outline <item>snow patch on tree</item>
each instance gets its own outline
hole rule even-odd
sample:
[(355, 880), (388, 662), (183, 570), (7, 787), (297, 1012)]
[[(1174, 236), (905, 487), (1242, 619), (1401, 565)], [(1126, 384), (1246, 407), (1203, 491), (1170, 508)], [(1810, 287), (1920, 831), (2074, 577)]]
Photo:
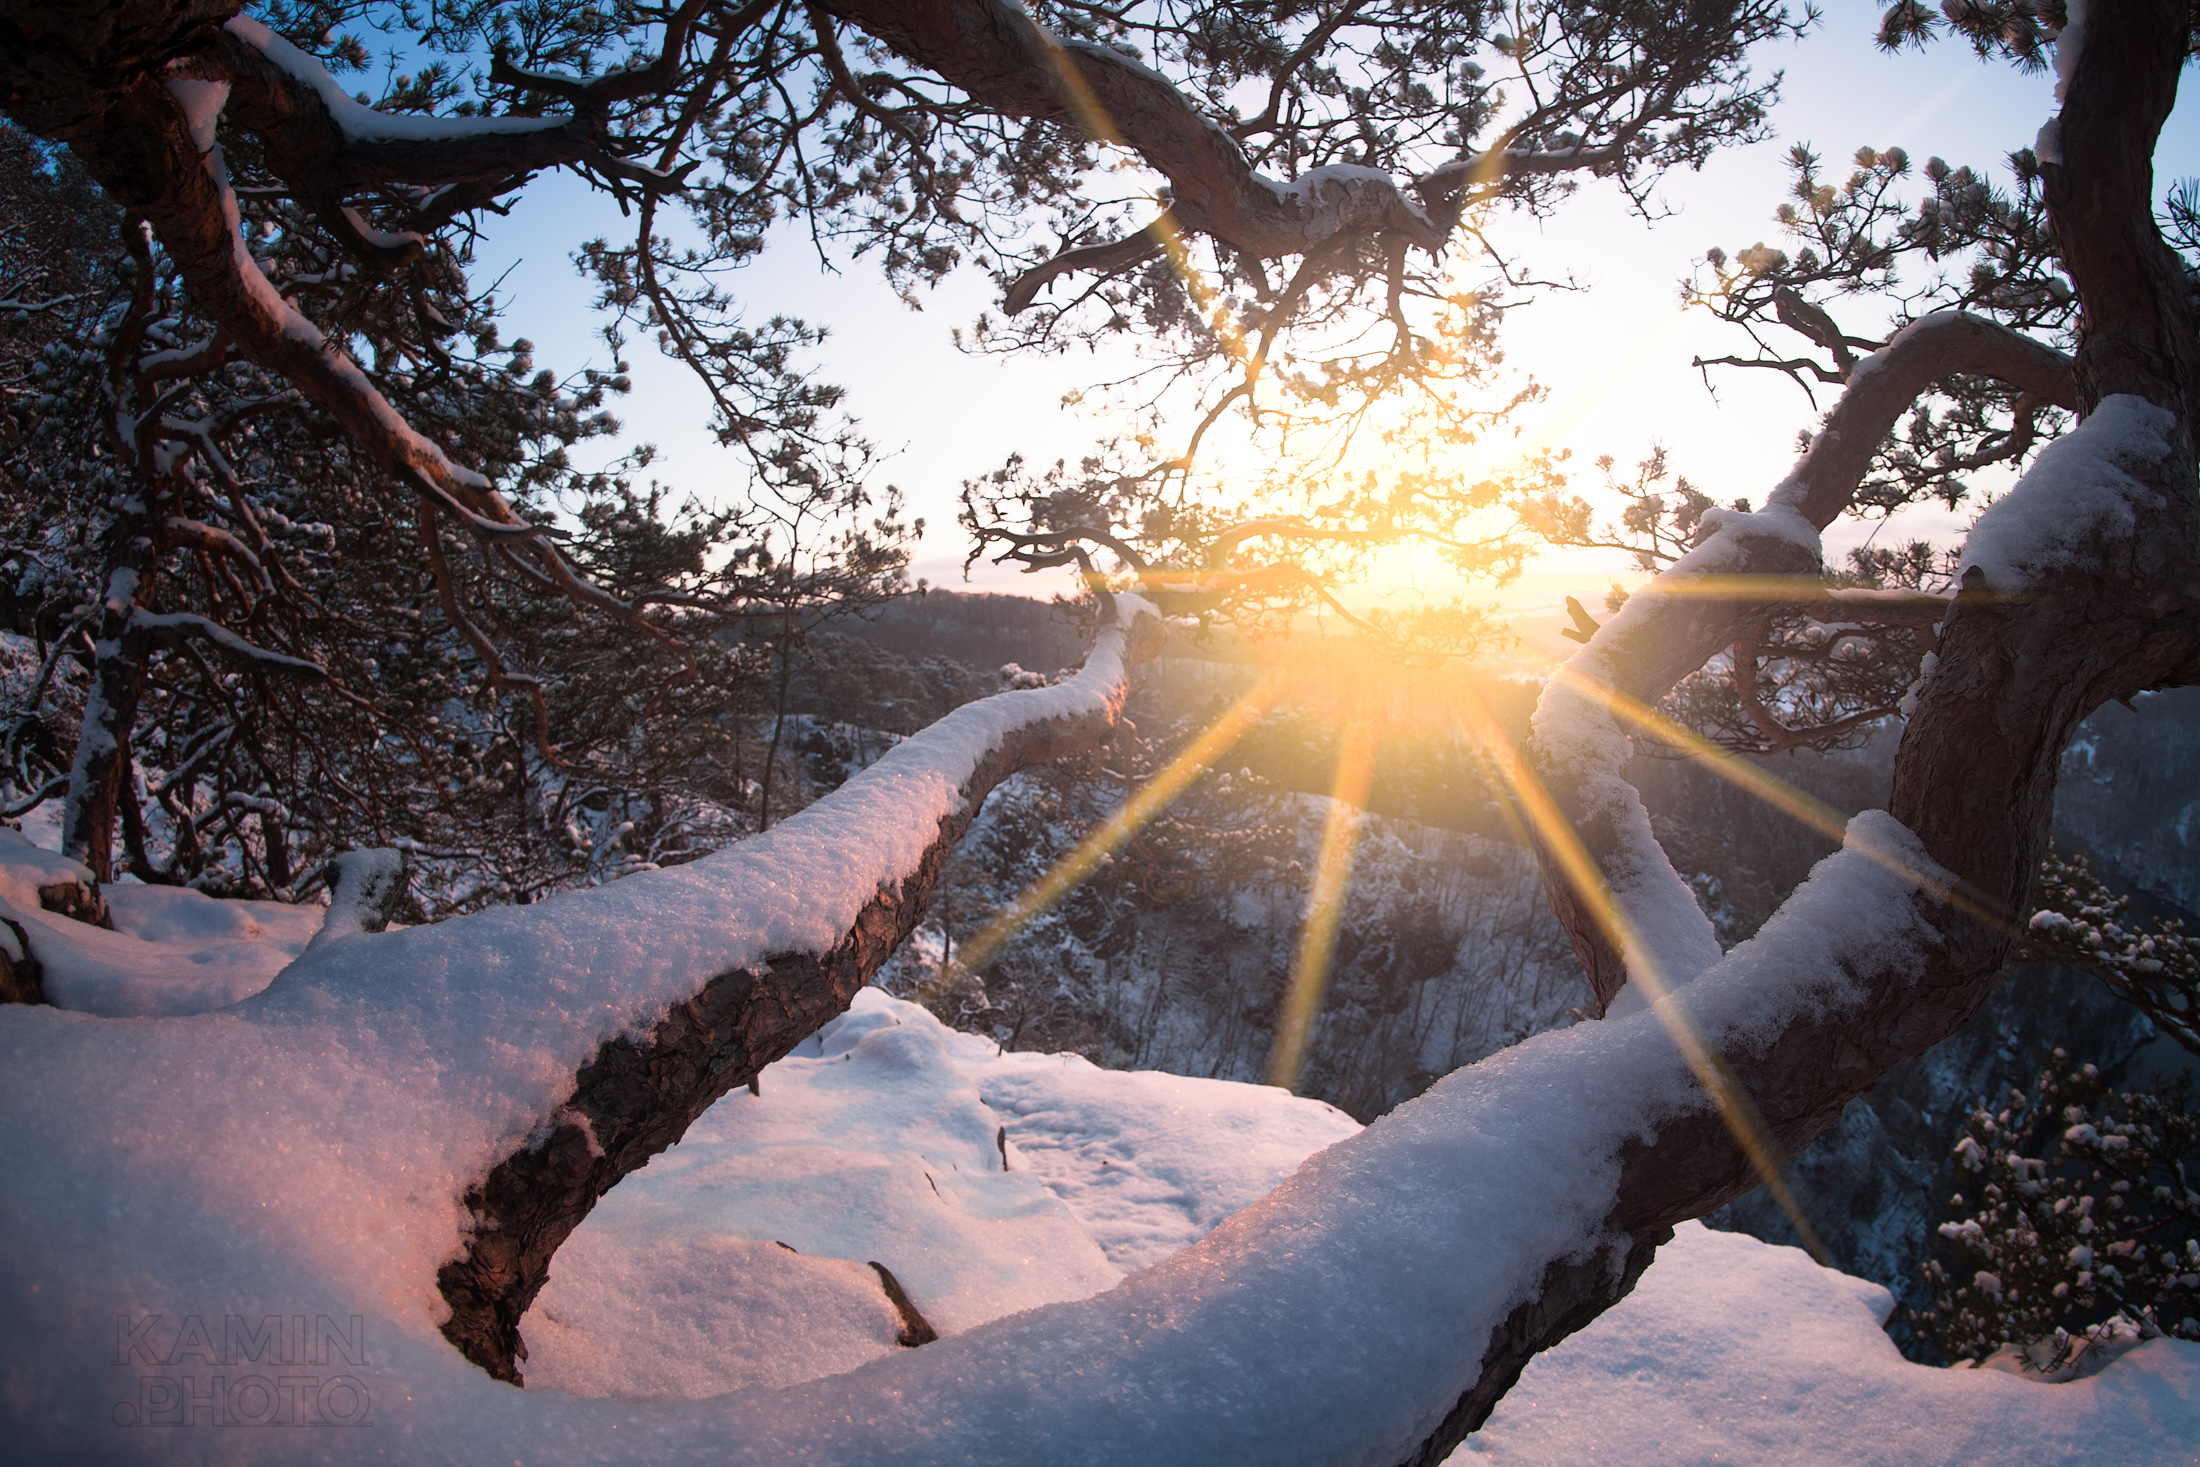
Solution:
[(2136, 395), (2109, 396), (2073, 431), (2044, 448), (2021, 481), (1985, 511), (1973, 525), (1962, 552), (1960, 576), (1977, 569), (1987, 590), (2000, 594), (2018, 592), (2035, 583), (2042, 572), (2086, 564), (2133, 537), (2139, 510), (2159, 499), (2131, 470), (2162, 463), (2171, 457), (2176, 420), (2172, 413)]
[(1673, 602), (1691, 593), (1690, 578), (1736, 574), (1752, 566), (1750, 542), (1768, 537), (1818, 551), (1819, 535), (1797, 506), (1799, 480), (1789, 480), (1764, 511), (1706, 510), (1701, 541), (1648, 586), (1631, 597), (1546, 688), (1531, 721), (1539, 760), (1547, 775), (1575, 790), (1585, 816), (1607, 821), (1618, 842), (1603, 864), (1613, 897), (1633, 929), (1620, 944), (1630, 979), (1611, 1011), (1629, 1013), (1647, 1004), (1646, 993), (1687, 984), (1719, 961), (1721, 953), (1714, 926), (1657, 841), (1639, 794), (1623, 775), (1633, 744), (1602, 694), (1625, 683), (1611, 648), (1628, 646), (1630, 632), (1670, 616)]
[(440, 141), (490, 135), (530, 132), (562, 126), (572, 121), (571, 114), (554, 112), (538, 116), (513, 116), (453, 118), (383, 112), (362, 103), (347, 93), (320, 61), (302, 51), (258, 21), (243, 15), (229, 19), (226, 28), (318, 95), (347, 140), (359, 143), (407, 141)]

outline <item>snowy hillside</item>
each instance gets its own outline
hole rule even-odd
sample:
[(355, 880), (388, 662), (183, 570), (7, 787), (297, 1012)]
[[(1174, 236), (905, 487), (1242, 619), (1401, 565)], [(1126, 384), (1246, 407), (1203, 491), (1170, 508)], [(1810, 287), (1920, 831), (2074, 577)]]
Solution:
[[(1115, 860), (1019, 929), (977, 983), (966, 973), (955, 1006), (935, 1004), (962, 1023), (1018, 1044), (1074, 1048), (1105, 1065), (1252, 1081), (1264, 1079), (1307, 902), (1307, 882), (1335, 802), (1325, 795), (1278, 793), (1258, 802), (1233, 795), (1226, 777), (1201, 782), (1182, 803), (1259, 809), (1294, 866), (1283, 879), (1244, 875), (1189, 881), (1160, 901), (1141, 888), (1134, 860)], [(1300, 1088), (1364, 1119), (1386, 1113), (1445, 1074), (1555, 1025), (1592, 998), (1578, 963), (1543, 899), (1533, 858), (1516, 844), (1394, 817), (1353, 814), (1354, 868), (1321, 1014)], [(935, 984), (950, 928), (958, 939), (1012, 903), (1115, 807), (1043, 770), (1019, 776), (995, 792), (949, 864), (926, 924), (880, 980), (899, 995)]]

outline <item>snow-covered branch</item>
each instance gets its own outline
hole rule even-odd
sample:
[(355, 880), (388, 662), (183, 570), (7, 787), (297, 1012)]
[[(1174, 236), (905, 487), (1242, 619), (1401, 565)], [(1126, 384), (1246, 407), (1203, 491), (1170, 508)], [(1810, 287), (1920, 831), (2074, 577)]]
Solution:
[(400, 183), (418, 187), (517, 178), (537, 169), (575, 162), (602, 150), (602, 138), (595, 124), (570, 114), (452, 118), (379, 111), (352, 98), (322, 64), (252, 18), (241, 16), (229, 20), (220, 43), (186, 62), (178, 75), (203, 75), (229, 82), (235, 118), (266, 141), (272, 170), (321, 209), (334, 208), (345, 192), (377, 183)]
[[(1662, 1026), (1650, 1014), (1548, 1034), (1456, 1075), (1329, 1152), (1196, 1246), (1094, 1298), (1019, 1314), (795, 1388), (658, 1406), (509, 1391), (459, 1358), (438, 1333), (441, 1311), (424, 1278), (457, 1247), (480, 1248), (491, 1219), (461, 1205), (463, 1183), (488, 1159), (516, 1154), (591, 1171), (622, 1148), (599, 1111), (559, 1105), (609, 1068), (590, 1057), (687, 1020), (686, 975), (742, 964), (780, 974), (771, 952), (831, 950), (837, 926), (869, 908), (859, 886), (897, 861), (796, 822), (727, 855), (546, 905), (325, 946), (246, 1005), (202, 1017), (106, 1026), (48, 1009), (0, 1013), (0, 1082), (17, 1123), (0, 1136), (14, 1236), (0, 1273), (23, 1306), (0, 1317), (0, 1359), (52, 1408), (25, 1419), (31, 1450), (81, 1439), (75, 1423), (112, 1408), (105, 1377), (78, 1362), (113, 1358), (116, 1314), (357, 1315), (377, 1424), (434, 1457), (467, 1459), (484, 1440), (530, 1461), (1009, 1463), (1194, 1460), (1264, 1464), (1440, 1463), (1531, 1357), (1629, 1291), (1672, 1222), (1750, 1183)], [(1907, 876), (1852, 848), (1825, 863), (1760, 945), (1736, 954), (1679, 1000), (1785, 1132), (1831, 1107), (1919, 1034), (1903, 998), (1935, 993), (1927, 963), (1939, 907)], [(906, 807), (881, 844), (922, 851), (921, 818), (953, 802), (957, 772), (920, 757), (915, 768), (848, 787), (868, 833), (874, 799)], [(1865, 816), (1858, 842), (1939, 875), (1891, 820)], [(272, 1432), (220, 1435), (234, 1461), (276, 1460), (295, 1447)], [(724, 1088), (739, 1079), (668, 1063), (669, 1079)], [(130, 1292), (110, 1294), (108, 1260), (129, 1259)], [(139, 1206), (82, 1208), (84, 1195), (131, 1197)], [(835, 892), (812, 905), (806, 877)], [(1795, 1066), (1801, 1048), (1832, 1064)]]
[[(534, 1034), (556, 1027), (568, 1066), (546, 1091), (535, 1085), (523, 1125), (510, 1120), (463, 1185), (471, 1225), (460, 1257), (441, 1264), (437, 1282), (451, 1313), (443, 1332), (473, 1361), (502, 1378), (518, 1379), (518, 1323), (546, 1276), (552, 1253), (608, 1188), (681, 1136), (695, 1116), (839, 1012), (915, 926), (946, 857), (992, 786), (1013, 772), (1102, 745), (1113, 736), (1132, 661), (1149, 652), (1156, 624), (1142, 601), (1122, 596), (1080, 675), (1053, 688), (1005, 693), (965, 708), (907, 741), (833, 794), (759, 837), (699, 863), (637, 877), (543, 908), (463, 918), (401, 939), (423, 950), (379, 959), (446, 976), (469, 963), (456, 954), (495, 952), (481, 1003), (526, 1005), (537, 973), (558, 971), (565, 996), (557, 1013), (525, 1021)], [(355, 963), (340, 942), (303, 960), (268, 992), (277, 1008), (324, 983), (342, 985)], [(575, 970), (570, 953), (596, 953)], [(652, 954), (636, 968), (638, 943)], [(464, 1026), (485, 1016), (452, 1014)]]
[(328, 672), (320, 664), (259, 647), (219, 623), (199, 615), (187, 613), (153, 613), (140, 608), (132, 611), (128, 626), (157, 645), (174, 646), (186, 639), (201, 640), (241, 670), (311, 681), (325, 680)]
[[(425, 525), (441, 510), (484, 546), (496, 546), (572, 600), (662, 638), (641, 613), (576, 575), (549, 541), (558, 532), (522, 518), (485, 475), (461, 464), (407, 420), (352, 357), (272, 281), (249, 247), (219, 137), (223, 119), (256, 137), (269, 167), (351, 250), (388, 265), (418, 254), (417, 237), (370, 228), (345, 201), (347, 192), (371, 184), (517, 183), (535, 169), (601, 153), (595, 122), (568, 118), (441, 119), (380, 113), (347, 97), (323, 66), (254, 20), (234, 18), (179, 60), (126, 84), (131, 104), (107, 108), (86, 124), (71, 145), (118, 202), (143, 215), (173, 260), (193, 300), (218, 327), (195, 360), (160, 365), (154, 375), (212, 365), (232, 349), (280, 376), (338, 422), (363, 451), (422, 499)], [(210, 528), (183, 519), (169, 538), (241, 560), (267, 579), (254, 551)], [(507, 673), (497, 647), (484, 637), (470, 637), (496, 684), (528, 688), (527, 680)], [(430, 546), (439, 589), (455, 626), (471, 628), (438, 550)], [(220, 474), (228, 471), (210, 435), (181, 426)], [(242, 641), (222, 650), (244, 656)]]
[(1256, 168), (1239, 141), (1200, 110), (1191, 97), (1156, 71), (1107, 45), (1053, 35), (1007, 0), (933, 0), (921, 5), (841, 0), (825, 7), (932, 70), (982, 103), (1009, 114), (1072, 124), (1095, 139), (1121, 143), (1167, 179), (1172, 192), (1168, 220), (1118, 242), (1066, 251), (1014, 281), (1007, 297), (1011, 314), (1027, 306), (1045, 282), (1078, 269), (1116, 270), (1146, 258), (1158, 247), (1159, 231), (1180, 224), (1260, 259), (1295, 256), (1345, 233), (1388, 236), (1437, 255), (1446, 247), (1464, 199), (1517, 175), (1612, 169), (1626, 160), (1624, 145), (1537, 151), (1505, 148), (1463, 157), (1407, 184), (1380, 169), (1345, 163), (1314, 168), (1288, 181), (1271, 178)]
[[(1629, 730), (1613, 705), (1652, 707), (1683, 678), (1794, 600), (1797, 580), (1816, 580), (1821, 570), (1819, 532), (1846, 510), (1884, 435), (1933, 383), (1958, 372), (1997, 377), (2048, 402), (2071, 406), (2077, 390), (2068, 357), (1985, 318), (1949, 311), (1921, 318), (1852, 369), (1846, 389), (1800, 460), (1759, 512), (1707, 511), (1705, 536), (1607, 620), (1547, 690), (1535, 716), (1530, 758), (1645, 944), (1634, 965), (1652, 964), (1667, 984), (1686, 983), (1719, 957), (1709, 920), (1655, 841), (1641, 799), (1621, 773), (1629, 754)], [(1628, 980), (1629, 964), (1597, 913), (1597, 902), (1564, 877), (1554, 853), (1545, 849), (1548, 893), (1604, 1005), (1615, 1001)], [(1893, 611), (1906, 620), (1931, 610), (1915, 597), (1814, 592), (1803, 609), (1823, 596), (1828, 614), (1870, 621)]]

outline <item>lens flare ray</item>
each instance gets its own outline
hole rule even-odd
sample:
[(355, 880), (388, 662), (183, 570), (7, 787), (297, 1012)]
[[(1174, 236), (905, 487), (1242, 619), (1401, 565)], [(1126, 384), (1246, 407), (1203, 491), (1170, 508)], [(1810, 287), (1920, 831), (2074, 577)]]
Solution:
[(1682, 1004), (1666, 1002), (1673, 992), (1635, 927), (1571, 825), (1488, 707), (1470, 688), (1467, 706), (1474, 733), (1493, 752), (1491, 762), (1509, 788), (1515, 803), (1612, 945), (1628, 957), (1629, 981), (1639, 984), (1651, 1008), (1762, 1182), (1780, 1206), (1808, 1251), (1823, 1265), (1828, 1256), (1786, 1180), (1784, 1156), (1754, 1102), (1723, 1057), (1699, 1032)]
[[(1251, 361), (1251, 352), (1242, 333), (1231, 320), (1227, 305), (1198, 272), (1183, 235), (1166, 209), (1144, 228), (1156, 243), (1226, 349), (1244, 366)], [(1098, 99), (1070, 55), (1050, 29), (1034, 20), (1031, 24), (1039, 39), (1041, 54), (1055, 77), (1061, 98), (1082, 130), (1096, 140), (1127, 148), (1121, 129)]]
[[(1282, 698), (1287, 680), (1272, 672), (1172, 761), (1124, 801), (1124, 805), (1053, 866), (1037, 882), (955, 955), (966, 971), (981, 970), (1019, 929), (1060, 901), (1157, 816), (1186, 787), (1244, 735)], [(947, 963), (943, 957), (941, 979), (947, 976)]]
[(1348, 723), (1338, 760), (1332, 798), (1270, 1063), (1267, 1083), (1295, 1092), (1329, 976), (1345, 902), (1349, 889), (1379, 736), (1375, 722), (1362, 719)]
[(1753, 765), (1632, 698), (1562, 665), (1553, 678), (1599, 703), (1617, 719), (1684, 753), (1695, 763), (1794, 820), (1854, 850), (1890, 872), (1913, 883), (1930, 896), (1983, 923), (2014, 936), (2015, 927), (1980, 896), (1943, 883), (1900, 856), (1848, 831), (1848, 820), (1838, 810)]

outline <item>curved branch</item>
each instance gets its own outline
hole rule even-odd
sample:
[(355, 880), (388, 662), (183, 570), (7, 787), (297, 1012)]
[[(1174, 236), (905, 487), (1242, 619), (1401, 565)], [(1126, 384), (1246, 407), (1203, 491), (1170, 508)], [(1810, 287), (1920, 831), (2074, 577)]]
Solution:
[(605, 142), (598, 121), (573, 115), (448, 118), (377, 111), (349, 97), (321, 63), (257, 21), (240, 16), (230, 21), (213, 43), (168, 70), (170, 76), (198, 76), (231, 84), (230, 116), (267, 142), (270, 167), (295, 189), (346, 192), (383, 182), (429, 187), (526, 175), (543, 168), (598, 159)]
[[(1052, 36), (1009, 0), (835, 0), (823, 7), (944, 78), (986, 107), (1006, 114), (1078, 127), (1096, 140), (1115, 142), (1136, 152), (1172, 185), (1172, 211), (1183, 225), (1260, 259), (1297, 254), (1340, 232), (1355, 230), (1395, 234), (1436, 255), (1447, 243), (1453, 217), (1431, 213), (1385, 172), (1361, 166), (1330, 166), (1281, 184), (1256, 170), (1237, 141), (1207, 118), (1185, 94), (1155, 71), (1103, 45)], [(1610, 160), (1583, 155), (1510, 155), (1451, 164), (1462, 180), (1516, 167), (1588, 168)], [(1056, 275), (1074, 267), (1058, 260), (1040, 268)]]
[(542, 747), (553, 758), (540, 682), (508, 672), (488, 638), (462, 613), (435, 538), (437, 512), (450, 512), (482, 545), (523, 544), (564, 595), (662, 639), (666, 634), (624, 603), (577, 577), (544, 540), (561, 532), (523, 520), (484, 476), (458, 465), (405, 419), (350, 357), (275, 288), (243, 242), (238, 205), (215, 133), (225, 109), (266, 141), (276, 164), (311, 180), (302, 195), (358, 224), (341, 203), (343, 181), (387, 165), (414, 182), (492, 178), (585, 155), (602, 165), (572, 119), (425, 119), (374, 113), (345, 97), (324, 69), (255, 22), (237, 17), (164, 82), (142, 74), (123, 84), (105, 114), (71, 144), (96, 179), (156, 231), (196, 302), (218, 325), (217, 337), (286, 380), (332, 417), (378, 464), (420, 495), (423, 537), (450, 622), (488, 667), (493, 684), (525, 691), (534, 702)]
[(2079, 406), (2078, 381), (2071, 357), (1992, 320), (1963, 312), (1939, 312), (1920, 318), (1894, 336), (1885, 347), (1861, 360), (1848, 375), (1844, 392), (1801, 461), (1778, 489), (1811, 524), (1821, 531), (1847, 510), (1876, 449), (1909, 406), (1936, 383), (1955, 375), (1990, 376), (2048, 405), (2074, 409)]
[(165, 537), (174, 542), (186, 544), (210, 555), (232, 558), (248, 566), (263, 588), (272, 591), (273, 582), (260, 558), (238, 538), (226, 530), (194, 520), (172, 516), (165, 519), (162, 526)]
[[(668, 20), (658, 54), (645, 63), (625, 67), (594, 78), (580, 78), (526, 70), (513, 66), (502, 50), (492, 57), (491, 82), (555, 96), (579, 110), (599, 109), (617, 101), (631, 100), (669, 89), (678, 76), (681, 56), (691, 27), (713, 0), (686, 0)], [(754, 3), (731, 23), (731, 30), (745, 29), (766, 6)]]
[(233, 665), (243, 670), (311, 682), (326, 681), (327, 671), (321, 664), (279, 653), (255, 645), (215, 621), (190, 613), (153, 613), (137, 608), (129, 618), (130, 630), (144, 634), (154, 645), (179, 646), (187, 639), (203, 641)]
[[(1712, 512), (1707, 539), (1632, 597), (1568, 665), (1570, 679), (1546, 689), (1529, 746), (1531, 762), (1608, 881), (1612, 899), (1638, 915), (1653, 949), (1635, 955), (1636, 966), (1655, 965), (1667, 984), (1686, 983), (1720, 955), (1707, 918), (1655, 842), (1640, 797), (1620, 773), (1628, 754), (1625, 730), (1586, 688), (1603, 688), (1653, 708), (1678, 682), (1773, 612), (1790, 607), (1794, 578), (1818, 576), (1818, 533), (1848, 508), (1876, 449), (1910, 405), (1936, 382), (1958, 373), (1998, 378), (2052, 405), (2075, 405), (2076, 382), (2069, 357), (1987, 319), (1953, 311), (1923, 317), (1858, 364), (1811, 445), (1759, 515)], [(1547, 894), (1587, 970), (1601, 1006), (1611, 1006), (1628, 982), (1629, 963), (1597, 917), (1599, 894), (1575, 891), (1553, 849), (1538, 841)], [(1829, 609), (1841, 618), (1862, 620), (1872, 601), (1846, 593), (1825, 598)], [(1878, 610), (1920, 617), (1926, 608), (1883, 596)], [(1767, 578), (1762, 595), (1748, 594), (1755, 578)]]
[(1163, 251), (1161, 239), (1178, 225), (1167, 210), (1153, 221), (1122, 240), (1067, 250), (1022, 273), (1010, 284), (1004, 299), (1004, 311), (1012, 317), (1029, 307), (1044, 287), (1063, 275), (1086, 271), (1108, 276), (1150, 260)]
[(1756, 670), (1761, 650), (1754, 634), (1747, 634), (1730, 648), (1731, 664), (1730, 680), (1740, 707), (1758, 732), (1762, 741), (1746, 752), (1770, 755), (1809, 745), (1817, 740), (1835, 737), (1878, 720), (1898, 710), (1893, 707), (1870, 707), (1824, 724), (1794, 730), (1782, 724), (1764, 704), (1756, 689)]
[(924, 153), (925, 139), (904, 116), (874, 100), (850, 71), (834, 35), (831, 16), (813, 3), (808, 7), (819, 55), (835, 90), (856, 111), (896, 134), (909, 146), (911, 161), (926, 173), (926, 183), (930, 183), (929, 162)]

